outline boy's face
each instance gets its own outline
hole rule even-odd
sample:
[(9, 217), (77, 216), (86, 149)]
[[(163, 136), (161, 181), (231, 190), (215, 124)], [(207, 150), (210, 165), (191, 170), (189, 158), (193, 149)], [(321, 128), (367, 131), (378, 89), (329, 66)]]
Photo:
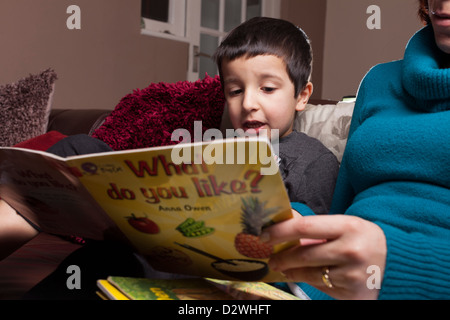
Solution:
[(272, 55), (260, 55), (255, 57), (248, 58), (244, 56), (232, 61), (226, 60), (222, 62), (222, 72), (225, 96), (228, 104), (230, 119), (234, 129), (241, 129), (250, 134), (257, 134), (266, 131), (268, 137), (272, 137), (272, 130), (277, 129), (280, 138), (292, 133), (295, 113), (304, 109), (312, 92), (312, 84), (308, 83), (305, 89), (296, 98), (294, 85), (288, 75), (284, 61), (279, 57)]

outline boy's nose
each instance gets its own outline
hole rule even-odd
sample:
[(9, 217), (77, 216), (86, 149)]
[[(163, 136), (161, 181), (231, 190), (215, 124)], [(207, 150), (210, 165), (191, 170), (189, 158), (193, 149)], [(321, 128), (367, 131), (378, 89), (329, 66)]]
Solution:
[(259, 107), (256, 94), (253, 92), (249, 90), (246, 90), (242, 104), (243, 109), (247, 111), (250, 111), (259, 109)]

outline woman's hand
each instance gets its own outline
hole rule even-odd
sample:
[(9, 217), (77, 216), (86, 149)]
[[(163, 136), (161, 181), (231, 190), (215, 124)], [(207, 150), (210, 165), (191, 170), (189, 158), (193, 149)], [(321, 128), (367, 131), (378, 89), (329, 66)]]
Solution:
[[(383, 231), (376, 224), (353, 216), (335, 215), (312, 216), (302, 217), (296, 212), (293, 219), (279, 223), (265, 230), (261, 236), (262, 241), (272, 244), (300, 240), (299, 244), (285, 251), (273, 255), (269, 262), (269, 266), (274, 270), (282, 272), (287, 276), (290, 281), (307, 283), (337, 299), (378, 299), (379, 290), (368, 288), (367, 281), (373, 273), (367, 271), (369, 266), (378, 266), (380, 271), (380, 285), (384, 273), (387, 250), (385, 237)], [(332, 286), (326, 285), (326, 267), (329, 271), (328, 276)]]

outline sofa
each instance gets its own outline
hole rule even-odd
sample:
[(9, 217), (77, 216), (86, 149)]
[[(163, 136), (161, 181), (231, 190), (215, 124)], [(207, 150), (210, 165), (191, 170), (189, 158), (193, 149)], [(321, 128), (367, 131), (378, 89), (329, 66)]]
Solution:
[[(132, 132), (138, 134), (141, 127), (153, 127), (152, 139), (143, 142), (156, 144), (171, 143), (167, 140), (170, 133), (166, 126), (182, 126), (204, 116), (205, 110), (200, 113), (193, 109), (208, 105), (207, 113), (212, 109), (218, 111), (213, 115), (208, 115), (208, 119), (220, 117), (203, 128), (217, 127), (224, 131), (231, 127), (228, 119), (226, 105), (222, 103), (217, 104), (217, 96), (221, 91), (217, 81), (208, 79), (195, 84), (183, 82), (175, 84), (152, 84), (146, 89), (134, 91), (122, 99), (119, 104), (110, 110), (98, 109), (54, 109), (45, 106), (46, 127), (38, 134), (32, 132), (29, 138), (14, 144), (16, 146), (44, 150), (53, 143), (67, 136), (78, 134), (87, 134), (104, 140), (117, 150), (130, 148), (130, 141), (134, 141)], [(83, 240), (75, 237), (65, 238), (47, 234), (41, 234), (8, 257), (0, 262), (0, 299), (20, 299), (26, 292), (52, 272), (63, 259), (83, 245)], [(295, 129), (317, 138), (334, 153), (340, 162), (345, 147), (355, 101), (311, 100), (305, 109), (296, 116)], [(142, 110), (149, 110), (151, 124), (141, 122)], [(54, 89), (53, 80), (45, 83), (51, 93)], [(205, 90), (210, 101), (206, 103), (202, 97)], [(150, 109), (146, 109), (148, 101), (158, 102), (153, 104)], [(2, 90), (0, 86), (0, 107), (2, 107)], [(208, 91), (214, 82), (214, 94)], [(116, 134), (114, 143), (107, 140)], [(183, 123), (179, 124), (177, 118), (183, 118)], [(161, 106), (161, 96), (165, 102)], [(134, 113), (132, 119), (127, 115)], [(119, 139), (121, 135), (128, 139)], [(129, 123), (136, 122), (135, 127)], [(151, 96), (157, 91), (157, 96)], [(140, 106), (134, 111), (136, 105)]]

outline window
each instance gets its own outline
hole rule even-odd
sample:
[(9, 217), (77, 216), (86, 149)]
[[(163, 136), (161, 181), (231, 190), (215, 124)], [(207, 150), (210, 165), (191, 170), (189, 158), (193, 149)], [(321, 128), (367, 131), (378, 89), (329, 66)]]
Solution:
[(142, 0), (142, 33), (154, 36), (169, 38), (174, 40), (188, 42), (190, 46), (188, 80), (193, 81), (198, 80), (199, 76), (203, 78), (207, 72), (211, 77), (218, 73), (211, 57), (215, 50), (226, 34), (239, 24), (253, 17), (260, 16), (279, 17), (280, 5), (280, 0)]
[(169, 0), (145, 0), (147, 1), (142, 1), (142, 6), (141, 10), (143, 19), (144, 18), (154, 20), (162, 22), (168, 22), (169, 20)]
[(253, 17), (265, 15), (274, 16), (274, 14), (263, 10), (265, 2), (273, 2), (273, 0), (263, 1), (265, 0), (201, 0), (201, 7), (199, 33), (200, 34), (199, 47), (194, 49), (199, 61), (197, 69), (193, 68), (193, 72), (198, 72), (198, 75), (202, 77), (207, 73), (211, 76), (217, 74), (216, 66), (211, 57), (215, 50), (226, 35), (235, 27), (241, 23)]
[(142, 33), (150, 35), (160, 36), (164, 37), (165, 35), (182, 38), (185, 37), (186, 2), (186, 0), (141, 0)]

